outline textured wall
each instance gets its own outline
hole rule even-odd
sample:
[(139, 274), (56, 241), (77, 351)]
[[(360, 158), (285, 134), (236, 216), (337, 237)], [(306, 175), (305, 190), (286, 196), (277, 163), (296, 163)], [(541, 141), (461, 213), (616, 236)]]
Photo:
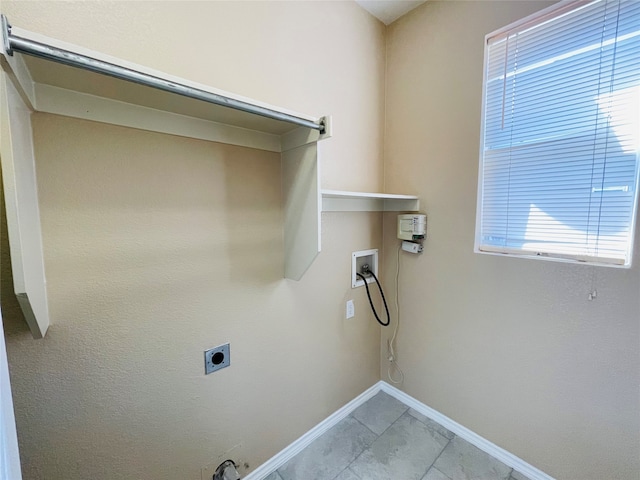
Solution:
[[(540, 2), (428, 2), (388, 28), (385, 173), (386, 190), (416, 192), (429, 216), (429, 237), (422, 257), (402, 257), (401, 294), (403, 321), (399, 338), (399, 360), (406, 373), (405, 391), (557, 478), (574, 480), (637, 479), (640, 471), (640, 248), (637, 234), (634, 267), (630, 270), (595, 267), (473, 254), (476, 204), (484, 35), (548, 5)], [(390, 214), (384, 218), (386, 279), (395, 274), (394, 216)], [(598, 291), (597, 301), (589, 302), (586, 297), (594, 284)], [(381, 366), (386, 376), (386, 361)]]
[[(33, 341), (7, 293), (8, 263), (3, 251), (3, 308), (22, 459), (24, 479), (200, 479), (200, 469), (240, 442), (250, 465), (257, 466), (377, 380), (379, 330), (369, 315), (365, 292), (350, 290), (350, 252), (380, 246), (381, 215), (361, 213), (323, 215), (323, 251), (300, 283), (284, 280), (279, 155), (43, 114), (33, 116), (46, 266), (52, 322), (46, 339)], [(352, 2), (101, 2), (59, 3), (3, 2), (2, 9), (15, 25), (111, 54), (183, 77), (313, 115), (333, 114), (335, 137), (326, 141), (322, 161), (324, 187), (375, 190), (382, 184), (382, 124), (384, 68), (384, 27)], [(206, 378), (203, 374), (203, 349), (228, 341), (231, 345), (232, 366)], [(356, 319), (344, 321), (345, 299), (356, 298)]]

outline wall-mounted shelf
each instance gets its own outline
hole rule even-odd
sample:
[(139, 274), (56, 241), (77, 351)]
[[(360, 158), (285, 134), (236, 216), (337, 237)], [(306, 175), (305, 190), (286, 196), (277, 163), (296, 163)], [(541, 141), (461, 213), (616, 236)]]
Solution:
[(38, 111), (94, 121), (281, 153), (284, 208), (285, 277), (299, 280), (320, 251), (320, 217), (321, 207), (318, 168), (318, 141), (330, 137), (330, 117), (311, 117), (226, 92), (18, 28), (9, 26), (7, 19), (2, 15), (2, 29), (0, 95), (0, 145), (11, 257), (15, 291), (34, 338), (43, 338), (49, 325), (49, 317), (30, 113)]
[(354, 192), (323, 189), (321, 192), (322, 196), (322, 211), (419, 211), (419, 197), (410, 195), (377, 193)]
[(281, 153), (282, 184), (284, 203), (284, 277), (299, 281), (321, 250), (321, 211), (418, 211), (420, 202), (416, 196), (320, 190), (318, 170), (319, 141), (331, 137), (330, 117), (311, 117), (219, 90), (126, 61), (14, 27), (2, 15), (2, 39), (0, 87), (0, 153), (15, 291), (34, 338), (43, 338), (49, 325), (49, 316), (31, 122), (31, 113), (38, 111), (129, 127)]
[(153, 131), (277, 152), (289, 150), (301, 144), (319, 140), (328, 134), (329, 126), (326, 119), (305, 115), (227, 92), (101, 53), (8, 25), (7, 18), (2, 15), (3, 65), (19, 88), (22, 98), (33, 111), (51, 113)]

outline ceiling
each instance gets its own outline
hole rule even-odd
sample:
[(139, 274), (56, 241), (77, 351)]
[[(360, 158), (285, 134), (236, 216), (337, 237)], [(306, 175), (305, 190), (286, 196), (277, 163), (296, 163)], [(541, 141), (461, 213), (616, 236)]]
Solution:
[(415, 8), (424, 3), (427, 0), (355, 0), (360, 6), (382, 21), (386, 25), (388, 25)]

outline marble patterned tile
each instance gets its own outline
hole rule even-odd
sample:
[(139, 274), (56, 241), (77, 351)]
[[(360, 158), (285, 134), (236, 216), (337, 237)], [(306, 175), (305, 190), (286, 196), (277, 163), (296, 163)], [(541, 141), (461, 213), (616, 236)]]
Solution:
[(508, 480), (512, 469), (466, 441), (456, 436), (449, 444), (435, 462), (433, 466), (453, 480)]
[(275, 471), (269, 475), (262, 480), (282, 480), (282, 478), (277, 471)]
[(437, 432), (449, 439), (453, 439), (454, 435), (451, 431), (442, 426), (437, 422), (424, 415), (412, 408), (408, 409), (408, 413), (425, 424), (428, 427), (433, 429)]
[(352, 415), (366, 426), (372, 431), (378, 435), (380, 435), (405, 412), (407, 411), (408, 407), (398, 400), (384, 392), (379, 392), (365, 403), (353, 411)]
[(335, 480), (363, 480), (358, 476), (349, 468), (347, 468), (336, 477)]
[(449, 477), (444, 474), (434, 467), (431, 467), (425, 476), (422, 480), (451, 480)]
[(514, 470), (511, 473), (511, 475), (510, 480), (530, 480), (529, 477), (527, 477), (521, 473)]
[(375, 440), (376, 435), (354, 418), (349, 416), (333, 427), (283, 466), (279, 468), (278, 472), (283, 480), (332, 480), (350, 464), (357, 456)]
[[(384, 477), (379, 474), (378, 472), (374, 472), (370, 475), (360, 476), (353, 473), (353, 470), (350, 470), (353, 475), (353, 477), (348, 477), (348, 480), (382, 480)], [(343, 480), (341, 479), (343, 478), (339, 477), (335, 480)], [(384, 480), (391, 480), (393, 479), (387, 478)], [(394, 476), (393, 480), (396, 480)]]
[(429, 468), (448, 443), (450, 441), (407, 413), (405, 413), (379, 437), (349, 466), (362, 480), (387, 480), (391, 479), (414, 480), (421, 480)]

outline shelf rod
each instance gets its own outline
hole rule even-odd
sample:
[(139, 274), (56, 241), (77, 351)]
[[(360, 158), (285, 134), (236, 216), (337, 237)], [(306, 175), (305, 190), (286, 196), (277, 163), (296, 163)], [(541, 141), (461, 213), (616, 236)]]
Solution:
[(38, 42), (16, 36), (11, 34), (11, 27), (4, 15), (2, 15), (2, 32), (5, 51), (11, 56), (14, 51), (49, 60), (73, 67), (79, 68), (172, 93), (202, 101), (293, 124), (317, 130), (322, 134), (325, 132), (325, 126), (322, 121), (318, 123), (298, 117), (217, 94), (178, 83), (165, 80), (161, 78), (130, 69)]

